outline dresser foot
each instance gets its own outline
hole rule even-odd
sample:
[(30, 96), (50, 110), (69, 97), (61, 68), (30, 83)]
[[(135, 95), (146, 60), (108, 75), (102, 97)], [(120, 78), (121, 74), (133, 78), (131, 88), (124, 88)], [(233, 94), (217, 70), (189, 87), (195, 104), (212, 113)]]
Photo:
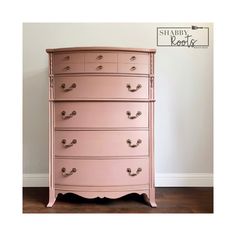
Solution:
[(56, 199), (50, 199), (47, 205), (48, 208), (52, 207), (54, 204)]
[(151, 207), (157, 207), (155, 195), (155, 188), (151, 188), (149, 200)]
[(54, 204), (56, 200), (55, 191), (53, 190), (49, 190), (49, 201), (47, 205), (47, 207), (52, 207)]
[(145, 194), (144, 193), (144, 198), (145, 200), (151, 207), (156, 208), (157, 206), (155, 196), (155, 194), (151, 194), (151, 196), (149, 197)]
[(156, 208), (157, 206), (155, 199), (153, 200), (148, 201), (150, 202), (151, 207)]

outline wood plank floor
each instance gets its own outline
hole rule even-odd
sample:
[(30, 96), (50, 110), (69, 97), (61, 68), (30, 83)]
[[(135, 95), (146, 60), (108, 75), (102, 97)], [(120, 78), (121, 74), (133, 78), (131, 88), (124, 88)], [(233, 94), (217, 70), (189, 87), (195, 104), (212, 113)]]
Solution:
[(213, 213), (213, 188), (207, 187), (186, 187), (156, 188), (156, 197), (158, 208), (152, 208), (146, 204), (142, 196), (135, 194), (131, 194), (115, 200), (103, 198), (105, 199), (95, 198), (97, 199), (86, 199), (73, 194), (59, 195), (56, 202), (52, 208), (45, 208), (48, 200), (48, 188), (31, 188), (23, 188), (23, 213)]

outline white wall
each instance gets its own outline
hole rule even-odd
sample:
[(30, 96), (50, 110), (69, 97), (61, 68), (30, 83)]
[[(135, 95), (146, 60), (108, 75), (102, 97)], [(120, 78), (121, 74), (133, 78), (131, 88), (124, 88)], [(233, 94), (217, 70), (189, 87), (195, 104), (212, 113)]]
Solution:
[[(156, 47), (156, 26), (173, 26), (173, 24), (94, 24), (90, 23), (78, 24), (23, 24), (23, 104), (23, 118), (24, 122), (23, 135), (23, 169), (25, 186), (38, 186), (47, 185), (48, 161), (48, 139), (47, 66), (48, 60), (45, 48), (88, 46), (104, 46), (157, 48), (156, 63), (156, 145), (155, 151), (156, 165), (156, 186), (212, 186), (213, 158), (213, 123), (212, 110), (213, 104), (212, 97), (213, 75), (212, 24), (200, 24), (210, 27), (210, 47), (206, 49)], [(188, 26), (192, 24), (175, 24), (179, 26)]]

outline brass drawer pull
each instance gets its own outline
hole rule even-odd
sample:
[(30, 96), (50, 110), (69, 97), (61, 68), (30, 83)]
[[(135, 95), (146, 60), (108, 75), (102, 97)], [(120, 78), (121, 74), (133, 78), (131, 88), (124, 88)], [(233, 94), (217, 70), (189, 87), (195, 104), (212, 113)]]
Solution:
[(131, 176), (134, 177), (132, 176), (137, 176), (142, 170), (142, 168), (138, 168), (136, 171), (136, 173), (132, 173), (131, 169), (129, 168), (127, 168), (127, 171), (130, 177)]
[(72, 69), (71, 68), (70, 66), (67, 66), (63, 69), (68, 70)]
[(66, 88), (66, 86), (64, 82), (62, 85), (61, 83), (61, 88), (62, 88), (64, 92), (66, 92), (70, 91), (74, 88), (76, 88), (76, 83), (73, 83), (70, 87)]
[(103, 55), (98, 55), (96, 59), (99, 60), (103, 59)]
[(138, 84), (136, 87), (136, 89), (131, 89), (131, 85), (129, 84), (128, 83), (126, 87), (128, 88), (128, 91), (133, 92), (137, 91), (138, 90), (142, 87), (141, 84)]
[(99, 65), (101, 66), (97, 66), (96, 69), (97, 70), (102, 70), (103, 68), (103, 66)]
[(66, 177), (71, 175), (77, 171), (77, 169), (76, 168), (72, 168), (72, 170), (68, 173), (66, 173), (66, 169), (64, 166), (61, 170), (63, 176)]
[(62, 111), (61, 113), (62, 117), (62, 119), (67, 119), (71, 118), (77, 114), (76, 111), (72, 111), (69, 115), (66, 115), (66, 111)]
[(134, 67), (133, 65), (130, 69), (130, 71), (135, 71), (136, 69), (135, 65)]
[(138, 145), (142, 143), (142, 140), (140, 139), (137, 140), (136, 144), (132, 144), (132, 142), (129, 138), (127, 141), (127, 145), (128, 143), (129, 147), (134, 148), (138, 146)]
[(66, 144), (67, 141), (65, 140), (67, 139), (63, 139), (62, 142), (63, 146), (66, 148), (70, 147), (77, 143), (77, 140), (75, 139), (72, 140), (70, 144)]
[(135, 116), (131, 116), (131, 112), (129, 111), (126, 112), (126, 113), (129, 119), (135, 119), (142, 114), (141, 111), (138, 111)]
[(130, 59), (130, 61), (132, 61), (136, 60), (136, 56), (132, 56)]

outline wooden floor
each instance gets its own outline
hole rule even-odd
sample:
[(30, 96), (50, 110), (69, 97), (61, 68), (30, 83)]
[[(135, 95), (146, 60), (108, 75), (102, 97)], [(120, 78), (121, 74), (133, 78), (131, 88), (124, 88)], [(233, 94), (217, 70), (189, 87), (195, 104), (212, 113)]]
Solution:
[(95, 198), (97, 199), (86, 199), (73, 194), (59, 195), (56, 202), (52, 208), (45, 208), (48, 200), (48, 188), (33, 188), (23, 188), (23, 213), (213, 213), (213, 188), (203, 187), (198, 188), (188, 187), (183, 188), (181, 187), (156, 188), (156, 192), (157, 208), (152, 208), (144, 202), (143, 196), (136, 194), (131, 194), (115, 200), (103, 198), (105, 199)]

